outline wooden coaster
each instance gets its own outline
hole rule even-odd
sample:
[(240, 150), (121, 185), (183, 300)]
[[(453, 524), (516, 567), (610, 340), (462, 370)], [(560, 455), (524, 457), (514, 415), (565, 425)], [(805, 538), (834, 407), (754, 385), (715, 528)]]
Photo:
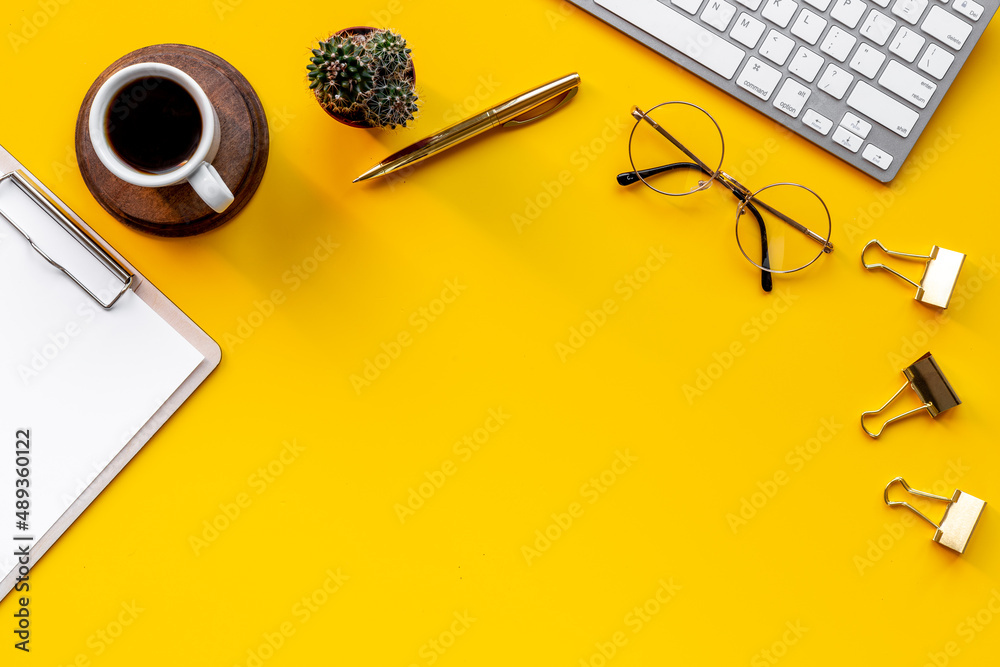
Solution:
[[(218, 227), (236, 216), (251, 199), (263, 178), (269, 151), (268, 125), (261, 102), (250, 84), (234, 67), (214, 54), (196, 47), (176, 44), (164, 44), (142, 48), (119, 59), (104, 71), (89, 89), (79, 112), (76, 129), (76, 152), (83, 178), (94, 197), (112, 216), (130, 227), (159, 236), (179, 237), (199, 234)], [(145, 188), (126, 183), (112, 174), (97, 157), (89, 136), (89, 115), (91, 106), (98, 89), (113, 73), (127, 66), (145, 62), (156, 62), (171, 65), (187, 73), (205, 90), (219, 117), (221, 131), (219, 152), (212, 163), (234, 195), (235, 200), (223, 213), (217, 213), (205, 204), (188, 183), (159, 188)]]

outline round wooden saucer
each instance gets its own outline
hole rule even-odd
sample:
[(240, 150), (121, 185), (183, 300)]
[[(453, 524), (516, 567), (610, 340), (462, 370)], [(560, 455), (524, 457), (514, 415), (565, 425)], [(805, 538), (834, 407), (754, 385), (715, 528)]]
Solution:
[[(216, 228), (236, 216), (251, 199), (263, 178), (269, 151), (268, 125), (261, 102), (249, 82), (231, 65), (214, 54), (196, 47), (176, 44), (165, 44), (142, 48), (119, 59), (104, 71), (89, 89), (79, 112), (76, 128), (76, 152), (83, 179), (98, 202), (114, 217), (130, 227), (159, 236), (177, 237), (194, 235)], [(174, 66), (190, 75), (205, 90), (219, 117), (221, 130), (220, 149), (212, 163), (234, 195), (235, 200), (223, 213), (217, 213), (204, 203), (187, 183), (159, 188), (145, 188), (126, 183), (112, 174), (97, 157), (89, 136), (89, 112), (97, 90), (115, 72), (127, 66), (146, 62), (157, 62)]]

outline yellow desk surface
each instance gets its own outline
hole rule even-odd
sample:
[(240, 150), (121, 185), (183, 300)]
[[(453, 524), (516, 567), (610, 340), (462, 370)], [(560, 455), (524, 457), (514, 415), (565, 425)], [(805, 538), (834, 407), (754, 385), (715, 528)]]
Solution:
[[(32, 652), (14, 650), (14, 595), (0, 603), (0, 665), (289, 665), (988, 665), (1000, 651), (1000, 516), (990, 503), (963, 556), (932, 543), (932, 527), (881, 502), (884, 484), (901, 474), (916, 488), (950, 494), (956, 488), (1000, 504), (998, 350), (1000, 245), (992, 170), (1000, 139), (993, 125), (1000, 26), (994, 21), (891, 189), (872, 180), (584, 13), (554, 0), (491, 3), (365, 0), (336, 4), (226, 0), (131, 3), (9, 0), (3, 7), (1, 142), (223, 346), (223, 363), (31, 572)], [(169, 241), (132, 232), (108, 216), (91, 197), (73, 160), (74, 125), (81, 99), (103, 68), (132, 49), (165, 41), (193, 44), (215, 52), (243, 71), (263, 100), (271, 128), (270, 164), (257, 196), (237, 219), (205, 236)], [(729, 171), (752, 186), (792, 179), (821, 191), (833, 214), (834, 253), (800, 276), (779, 278), (769, 296), (735, 245), (731, 199), (713, 191), (681, 204), (614, 184), (627, 165), (628, 110), (671, 99), (694, 101), (712, 110), (726, 133)], [(306, 89), (305, 67), (312, 41), (344, 26), (391, 24), (412, 45), (423, 107), (412, 128), (390, 132), (354, 130), (328, 119)], [(394, 180), (353, 185), (350, 180), (389, 153), (460, 117), (573, 70), (582, 75), (581, 93), (566, 109), (534, 126), (485, 136)], [(947, 321), (912, 299), (912, 287), (860, 267), (860, 248), (875, 237), (896, 249), (921, 252), (936, 244), (969, 255)], [(912, 417), (873, 441), (859, 429), (859, 412), (879, 406), (902, 384), (901, 369), (930, 349), (964, 402), (940, 418)]]

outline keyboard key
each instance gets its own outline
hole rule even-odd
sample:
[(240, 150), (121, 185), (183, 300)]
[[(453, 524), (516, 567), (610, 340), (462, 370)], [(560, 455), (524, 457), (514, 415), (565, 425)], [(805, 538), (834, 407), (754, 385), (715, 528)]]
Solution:
[(904, 138), (908, 136), (919, 119), (917, 112), (892, 98), (861, 80), (855, 87), (847, 101), (847, 105)]
[(785, 80), (774, 101), (773, 105), (793, 118), (797, 118), (811, 93), (810, 89), (790, 77)]
[(893, 156), (872, 144), (868, 144), (862, 153), (865, 160), (886, 171), (893, 161)]
[(814, 110), (810, 109), (805, 112), (802, 122), (825, 137), (828, 134), (833, 125), (831, 120), (823, 116)]
[(956, 0), (952, 6), (955, 11), (976, 22), (983, 15), (984, 7), (973, 0)]
[(703, 0), (671, 0), (671, 4), (680, 8), (692, 15), (696, 14)]
[(855, 53), (850, 63), (850, 68), (860, 73), (864, 76), (870, 79), (875, 77), (886, 59), (886, 55), (875, 47), (868, 44), (863, 43)]
[(700, 18), (703, 22), (716, 28), (721, 31), (725, 31), (736, 12), (736, 8), (723, 0), (709, 0)]
[(763, 100), (768, 100), (781, 78), (781, 72), (764, 63), (755, 57), (750, 57), (742, 72), (737, 78), (737, 84)]
[(737, 0), (740, 4), (746, 7), (752, 11), (757, 11), (762, 3), (762, 0)]
[(840, 125), (849, 130), (863, 139), (866, 139), (872, 128), (871, 124), (852, 113), (847, 112), (841, 122)]
[(821, 12), (825, 12), (830, 4), (831, 0), (805, 0), (808, 4), (819, 10)]
[(912, 63), (923, 46), (926, 40), (918, 34), (904, 26), (900, 28), (890, 45), (890, 51), (908, 62)]
[(844, 62), (857, 41), (854, 36), (846, 32), (838, 27), (834, 26), (830, 30), (821, 45), (821, 50), (840, 62)]
[(654, 0), (594, 0), (597, 4), (619, 16), (726, 79), (732, 79), (745, 55), (743, 50), (704, 27), (687, 18), (678, 12)]
[(798, 6), (793, 0), (768, 0), (762, 11), (762, 16), (782, 28), (786, 28), (790, 21)]
[(918, 66), (921, 70), (940, 80), (946, 73), (948, 69), (954, 60), (954, 56), (942, 47), (932, 44), (927, 49), (924, 54), (920, 59)]
[(788, 67), (791, 72), (811, 84), (815, 79), (825, 61), (822, 57), (815, 53), (804, 47), (800, 47)]
[(732, 38), (751, 49), (755, 48), (765, 29), (765, 24), (755, 18), (744, 12), (740, 16), (737, 20), (730, 34)]
[(873, 0), (874, 3), (883, 8), (887, 8), (892, 0)]
[(891, 10), (893, 14), (905, 20), (909, 23), (915, 25), (918, 21), (924, 10), (927, 6), (929, 0), (896, 0)]
[(833, 140), (849, 150), (853, 153), (857, 153), (860, 149), (864, 140), (842, 127), (837, 127), (833, 136)]
[(761, 54), (779, 66), (783, 66), (795, 45), (793, 40), (775, 30), (771, 30), (766, 37), (759, 50)]
[(855, 29), (868, 6), (860, 0), (837, 0), (831, 12), (831, 17), (847, 26), (849, 29)]
[(972, 30), (972, 26), (938, 6), (934, 6), (921, 26), (921, 30), (956, 50), (961, 49)]
[(869, 14), (861, 29), (861, 35), (869, 39), (876, 44), (884, 47), (897, 23), (894, 20), (876, 10), (872, 10)]
[(885, 69), (879, 80), (879, 85), (922, 109), (926, 106), (938, 86), (893, 59)]
[(807, 42), (811, 45), (815, 45), (819, 39), (828, 22), (825, 19), (807, 9), (803, 9), (799, 14), (791, 29), (792, 34)]
[(843, 98), (846, 92), (854, 78), (851, 74), (841, 69), (835, 65), (831, 64), (827, 68), (820, 80), (819, 85), (820, 89), (839, 100)]

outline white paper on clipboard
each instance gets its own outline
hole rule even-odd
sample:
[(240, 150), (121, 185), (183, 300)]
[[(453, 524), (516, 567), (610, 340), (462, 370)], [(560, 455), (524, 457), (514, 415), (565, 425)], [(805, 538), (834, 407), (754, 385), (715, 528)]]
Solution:
[[(0, 183), (0, 209), (17, 224), (21, 232), (0, 216), (0, 400), (0, 544), (10, 544), (16, 534), (41, 538), (189, 376), (205, 357), (130, 289), (111, 308), (106, 310), (64, 273), (49, 263), (29, 243), (22, 231), (102, 299), (117, 293), (123, 286), (24, 192), (9, 180)], [(15, 442), (18, 429), (30, 429), (30, 512), (27, 531), (17, 528), (15, 512)], [(0, 579), (7, 577), (17, 564), (12, 548), (0, 550)]]

